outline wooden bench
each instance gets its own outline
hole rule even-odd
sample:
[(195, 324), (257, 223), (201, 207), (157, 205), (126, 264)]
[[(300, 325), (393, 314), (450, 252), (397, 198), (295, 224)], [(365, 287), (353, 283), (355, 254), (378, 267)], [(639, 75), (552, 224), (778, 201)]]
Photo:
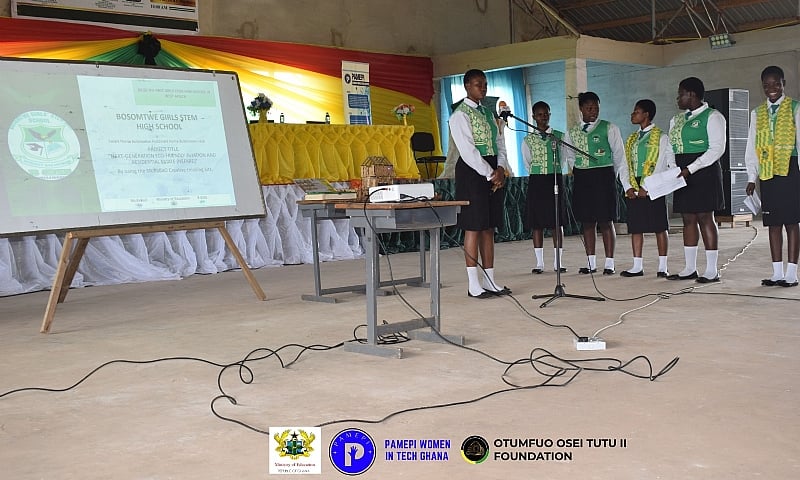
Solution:
[(753, 218), (752, 214), (736, 214), (729, 216), (717, 216), (716, 219), (717, 225), (722, 227), (723, 223), (730, 223), (731, 228), (735, 227), (736, 222), (744, 222), (745, 226), (749, 227), (751, 222)]

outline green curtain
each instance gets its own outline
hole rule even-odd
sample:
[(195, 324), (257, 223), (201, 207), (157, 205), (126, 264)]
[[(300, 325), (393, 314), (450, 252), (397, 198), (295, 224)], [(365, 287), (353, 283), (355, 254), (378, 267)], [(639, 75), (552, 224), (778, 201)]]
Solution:
[[(92, 57), (87, 59), (87, 61), (122, 64), (137, 65), (144, 65), (145, 61), (145, 56), (138, 53), (138, 42), (133, 44)], [(189, 68), (188, 65), (176, 57), (163, 50), (161, 50), (155, 57), (156, 65), (161, 66), (175, 68)]]

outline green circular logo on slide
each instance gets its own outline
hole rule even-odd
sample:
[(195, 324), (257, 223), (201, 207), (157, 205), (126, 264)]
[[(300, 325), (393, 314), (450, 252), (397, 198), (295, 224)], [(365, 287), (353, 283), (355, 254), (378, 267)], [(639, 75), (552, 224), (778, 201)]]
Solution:
[(41, 111), (28, 111), (16, 117), (9, 128), (8, 135), (8, 143), (10, 152), (15, 161), (26, 173), (39, 179), (55, 181), (62, 179), (70, 175), (78, 166), (80, 155), (80, 143), (73, 129), (60, 117), (49, 112)]

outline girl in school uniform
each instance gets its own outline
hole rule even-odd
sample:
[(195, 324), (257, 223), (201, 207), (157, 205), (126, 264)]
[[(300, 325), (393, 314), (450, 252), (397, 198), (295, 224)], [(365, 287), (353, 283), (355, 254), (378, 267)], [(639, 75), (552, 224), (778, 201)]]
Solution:
[[(773, 274), (770, 278), (762, 280), (762, 285), (773, 286), (793, 287), (798, 285), (797, 265), (800, 252), (800, 173), (798, 167), (798, 151), (800, 147), (800, 109), (797, 101), (784, 94), (785, 81), (783, 70), (776, 66), (768, 66), (761, 74), (762, 86), (767, 100), (751, 112), (748, 140), (745, 157), (748, 175), (747, 194), (752, 195), (755, 190), (755, 181), (759, 179), (762, 202), (762, 219), (764, 226), (768, 227)], [(787, 263), (785, 273), (782, 260), (783, 230), (787, 231)]]
[(623, 277), (636, 277), (644, 275), (642, 254), (644, 238), (644, 233), (655, 233), (659, 259), (657, 277), (664, 278), (668, 277), (667, 266), (668, 234), (668, 212), (664, 196), (654, 200), (649, 198), (647, 190), (643, 186), (644, 179), (655, 173), (666, 171), (675, 162), (668, 135), (652, 122), (656, 112), (656, 105), (652, 100), (644, 99), (637, 102), (631, 116), (631, 123), (638, 125), (639, 129), (631, 134), (625, 142), (626, 157), (628, 162), (629, 181), (631, 186), (626, 192), (627, 220), (628, 232), (631, 236), (633, 255), (633, 266), (619, 274)]

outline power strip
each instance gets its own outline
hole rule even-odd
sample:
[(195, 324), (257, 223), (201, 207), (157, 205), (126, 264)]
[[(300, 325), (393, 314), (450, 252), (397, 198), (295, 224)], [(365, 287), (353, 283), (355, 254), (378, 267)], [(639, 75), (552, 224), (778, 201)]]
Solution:
[(577, 349), (577, 350), (581, 351), (602, 350), (606, 350), (606, 344), (604, 340), (599, 337), (582, 337), (578, 338), (573, 339)]

